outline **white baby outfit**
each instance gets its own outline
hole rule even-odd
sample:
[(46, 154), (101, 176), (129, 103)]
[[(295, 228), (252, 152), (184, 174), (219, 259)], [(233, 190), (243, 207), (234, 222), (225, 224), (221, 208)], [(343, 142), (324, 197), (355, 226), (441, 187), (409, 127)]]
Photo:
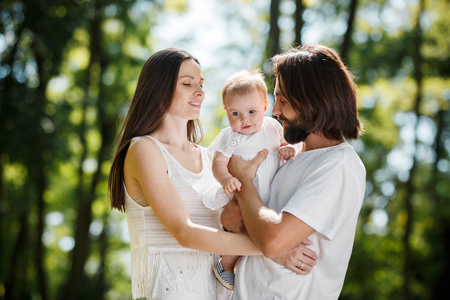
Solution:
[[(274, 175), (280, 167), (280, 161), (277, 156), (277, 152), (284, 140), (283, 133), (283, 129), (279, 122), (270, 117), (264, 117), (262, 128), (252, 135), (246, 135), (235, 132), (229, 127), (222, 129), (209, 148), (211, 150), (218, 151), (228, 158), (234, 155), (248, 161), (255, 158), (259, 151), (265, 149), (269, 149), (269, 154), (266, 159), (262, 162), (257, 171), (256, 176), (253, 182), (262, 201), (266, 204), (269, 197), (269, 187)], [(215, 200), (210, 203), (204, 203), (208, 208), (215, 209), (221, 207), (227, 203), (227, 199), (214, 199), (210, 197), (204, 200)]]
[[(159, 219), (150, 206), (141, 206), (125, 192), (126, 215), (130, 237), (132, 266), (131, 270), (132, 282), (132, 295), (133, 299), (144, 297), (148, 299), (183, 300), (216, 300), (216, 280), (212, 272), (211, 267), (217, 259), (215, 255), (182, 247)], [(207, 209), (202, 202), (203, 195), (213, 186), (217, 184), (212, 174), (211, 163), (206, 149), (200, 146), (203, 168), (201, 173), (193, 173), (181, 166), (172, 156), (159, 141), (149, 136), (158, 145), (166, 161), (168, 169), (168, 174), (184, 203), (193, 223), (220, 229), (220, 211)]]

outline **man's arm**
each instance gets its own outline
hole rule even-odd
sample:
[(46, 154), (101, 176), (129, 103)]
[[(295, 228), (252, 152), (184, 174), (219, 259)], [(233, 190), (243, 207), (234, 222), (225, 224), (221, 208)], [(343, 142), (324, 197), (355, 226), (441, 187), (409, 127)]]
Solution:
[(261, 200), (252, 182), (260, 163), (267, 157), (267, 151), (261, 151), (254, 160), (247, 162), (235, 156), (232, 157), (228, 166), (231, 174), (240, 180), (242, 185), (241, 190), (235, 193), (237, 199), (240, 207), (246, 229), (252, 240), (263, 252), (264, 256), (271, 258), (286, 254), (289, 250), (303, 241), (315, 231), (314, 229), (296, 217), (288, 213), (284, 212), (280, 214), (273, 210), (268, 208)]
[[(280, 256), (272, 258), (275, 262), (300, 275), (305, 275), (311, 273), (312, 270), (316, 263), (317, 257), (315, 252), (306, 247), (312, 244), (309, 240), (304, 240), (303, 242), (295, 246), (284, 254)], [(226, 206), (221, 216), (221, 222), (226, 229), (233, 232), (246, 232), (240, 209), (237, 201), (234, 197)]]

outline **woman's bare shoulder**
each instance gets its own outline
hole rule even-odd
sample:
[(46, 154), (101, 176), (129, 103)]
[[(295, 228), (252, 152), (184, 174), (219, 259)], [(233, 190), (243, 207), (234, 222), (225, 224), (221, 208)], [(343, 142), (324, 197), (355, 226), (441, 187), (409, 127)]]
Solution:
[(155, 141), (150, 138), (146, 136), (138, 136), (131, 139), (130, 146), (128, 151), (136, 154), (140, 154), (142, 152), (146, 153), (156, 151), (160, 152), (158, 146)]
[(151, 163), (153, 167), (157, 167), (159, 165), (158, 162), (161, 162), (161, 166), (165, 166), (164, 159), (161, 151), (155, 141), (150, 138), (146, 136), (138, 136), (140, 137), (135, 137), (131, 140), (129, 148), (127, 154), (126, 160), (129, 160), (131, 164), (136, 165), (146, 164)]

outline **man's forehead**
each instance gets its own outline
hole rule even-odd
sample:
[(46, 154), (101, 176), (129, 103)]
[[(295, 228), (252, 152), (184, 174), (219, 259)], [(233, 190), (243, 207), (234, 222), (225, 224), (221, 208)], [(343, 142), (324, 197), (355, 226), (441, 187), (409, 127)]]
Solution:
[(280, 88), (278, 80), (276, 80), (275, 85), (274, 92), (274, 96), (284, 96)]
[(274, 90), (274, 94), (280, 93), (279, 92), (279, 86), (278, 79), (275, 79)]

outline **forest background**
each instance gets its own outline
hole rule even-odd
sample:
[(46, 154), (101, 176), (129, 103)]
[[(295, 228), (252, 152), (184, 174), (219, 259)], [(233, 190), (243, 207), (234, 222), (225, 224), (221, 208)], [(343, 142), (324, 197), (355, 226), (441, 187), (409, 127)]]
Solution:
[(221, 86), (228, 75), (242, 68), (259, 67), (265, 71), (270, 92), (272, 88), (271, 70), (268, 58), (298, 44), (318, 42), (334, 48), (344, 59), (355, 76), (359, 89), (359, 111), (366, 133), (353, 144), (367, 168), (366, 195), (359, 220), (353, 253), (340, 299), (449, 299), (450, 269), (450, 110), (450, 3), (446, 0), (233, 0), (147, 0), (36, 0), (18, 1), (2, 0), (0, 6), (0, 299), (131, 299), (129, 242), (126, 221), (123, 214), (110, 210), (106, 188), (115, 137), (143, 64), (153, 52), (168, 47), (182, 48), (198, 57), (203, 67), (206, 95), (201, 117), (206, 134), (202, 144), (207, 147), (219, 130), (228, 124), (220, 101)]

